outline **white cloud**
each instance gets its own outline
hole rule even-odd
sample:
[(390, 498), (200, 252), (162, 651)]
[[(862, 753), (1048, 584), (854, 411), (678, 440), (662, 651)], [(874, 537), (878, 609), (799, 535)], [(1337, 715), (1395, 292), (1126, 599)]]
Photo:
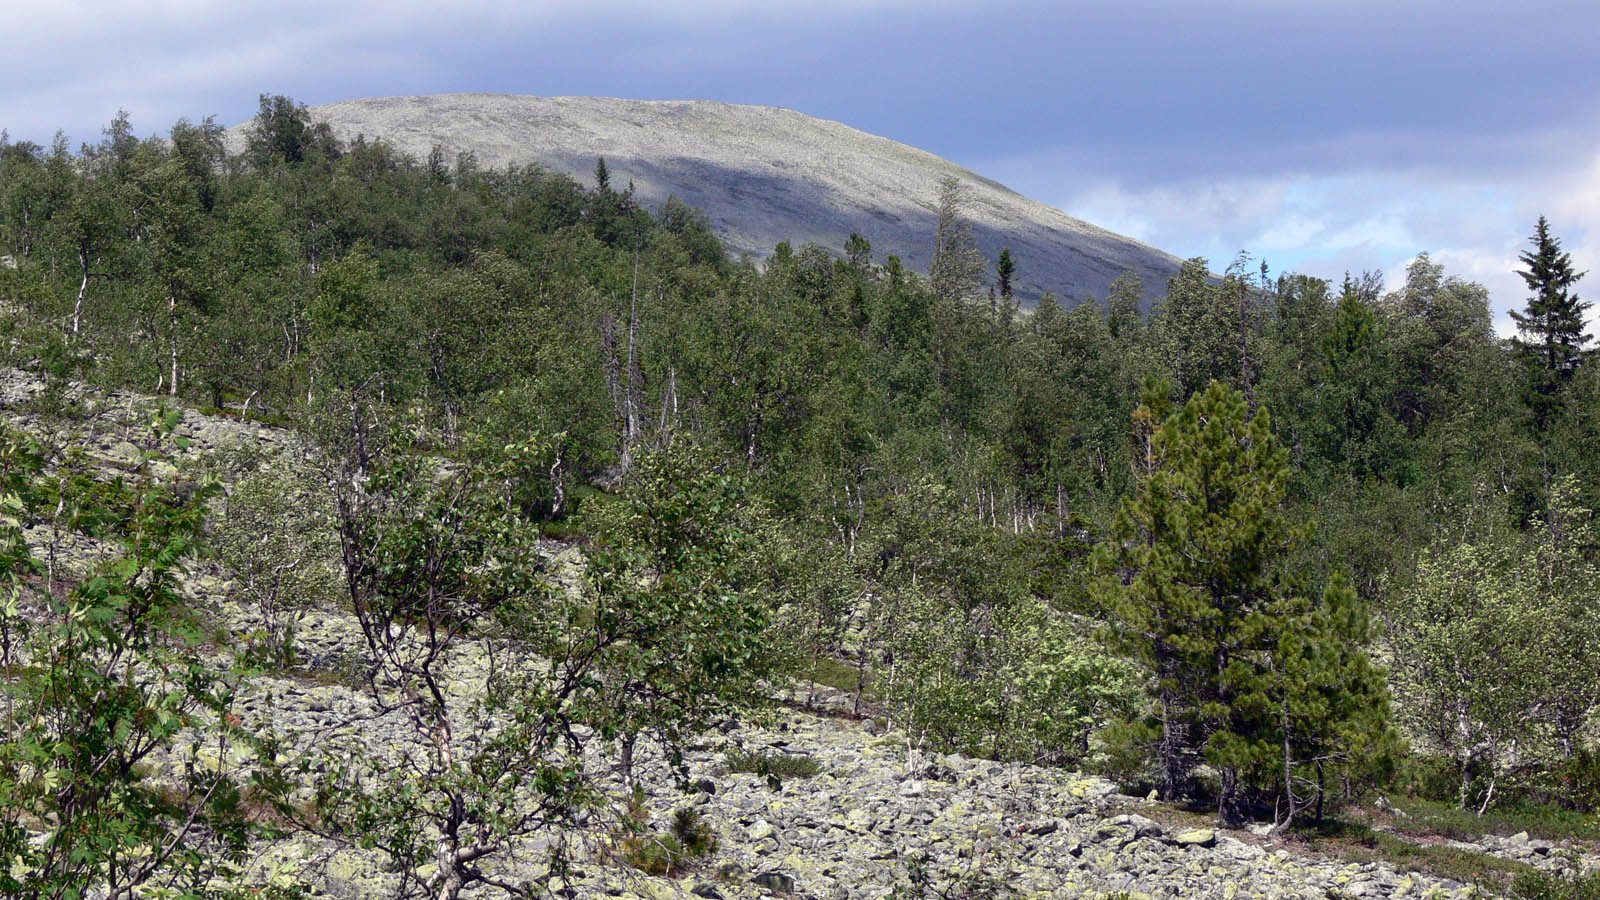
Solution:
[(1376, 169), (1185, 180), (1134, 189), (1109, 179), (1087, 179), (1066, 174), (1050, 189), (1046, 172), (1027, 172), (1033, 195), (1072, 214), (1185, 257), (1205, 256), (1220, 270), (1241, 250), (1268, 261), (1274, 271), (1297, 271), (1338, 281), (1346, 271), (1383, 270), (1392, 287), (1403, 280), (1405, 267), (1418, 253), (1427, 252), (1451, 274), (1488, 287), (1498, 330), (1505, 335), (1515, 331), (1507, 312), (1525, 303), (1525, 286), (1515, 271), (1538, 214), (1546, 214), (1579, 269), (1595, 269), (1600, 283), (1600, 159), (1600, 154), (1574, 170), (1513, 177), (1460, 171)]

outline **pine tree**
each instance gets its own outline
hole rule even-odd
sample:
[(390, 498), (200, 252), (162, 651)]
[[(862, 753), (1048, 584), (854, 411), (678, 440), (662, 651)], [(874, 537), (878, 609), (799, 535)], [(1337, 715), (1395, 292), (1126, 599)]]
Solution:
[(1009, 301), (1014, 296), (1014, 287), (1013, 280), (1016, 268), (1014, 260), (1008, 247), (1000, 252), (997, 263), (997, 290), (1002, 299)]
[(1533, 371), (1532, 401), (1537, 419), (1542, 422), (1548, 414), (1556, 393), (1569, 381), (1585, 356), (1585, 345), (1592, 339), (1585, 331), (1584, 313), (1591, 304), (1580, 300), (1571, 288), (1585, 273), (1574, 271), (1570, 254), (1562, 251), (1560, 241), (1551, 234), (1548, 221), (1542, 215), (1530, 240), (1534, 248), (1518, 256), (1527, 269), (1518, 271), (1532, 293), (1523, 312), (1510, 312), (1520, 332), (1514, 343)]
[(1274, 439), (1265, 410), (1250, 417), (1244, 394), (1215, 380), (1158, 427), (1165, 391), (1151, 384), (1135, 419), (1145, 427), (1140, 489), (1119, 510), (1112, 539), (1096, 550), (1104, 594), (1125, 645), (1152, 670), (1162, 732), (1158, 752), (1165, 794), (1170, 798), (1189, 792), (1190, 774), (1203, 755), (1221, 772), (1218, 811), (1224, 822), (1235, 823), (1251, 790), (1279, 794), (1282, 826), (1315, 795), (1305, 767), (1354, 757), (1355, 748), (1380, 745), (1386, 717), (1382, 681), (1365, 657), (1367, 618), (1355, 594), (1338, 581), (1319, 595), (1287, 571), (1282, 561), (1306, 538), (1306, 530), (1291, 526), (1284, 515), (1289, 455)]

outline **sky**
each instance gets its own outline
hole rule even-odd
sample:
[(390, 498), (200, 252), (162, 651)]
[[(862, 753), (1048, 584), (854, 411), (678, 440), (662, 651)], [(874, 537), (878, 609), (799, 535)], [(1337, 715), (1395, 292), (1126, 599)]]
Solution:
[[(1488, 286), (1503, 332), (1527, 293), (1514, 271), (1538, 216), (1545, 215), (1580, 270), (1600, 267), (1600, 3), (1485, 0), (1189, 0), (1097, 2), (906, 0), (509, 2), (392, 0), (381, 5), (328, 0), (52, 0), (0, 0), (6, 30), (0, 37), (0, 124), (13, 140), (93, 142), (120, 108), (141, 135), (164, 133), (179, 117), (234, 125), (252, 116), (261, 92), (284, 94), (309, 105), (361, 97), (457, 92), (716, 100), (787, 107), (921, 147), (1051, 205), (1182, 257), (1205, 256), (1218, 271), (1244, 251), (1273, 269), (1329, 277), (1380, 269), (1394, 286), (1417, 253), (1427, 252), (1450, 273)], [(1600, 273), (1578, 291), (1600, 297)]]

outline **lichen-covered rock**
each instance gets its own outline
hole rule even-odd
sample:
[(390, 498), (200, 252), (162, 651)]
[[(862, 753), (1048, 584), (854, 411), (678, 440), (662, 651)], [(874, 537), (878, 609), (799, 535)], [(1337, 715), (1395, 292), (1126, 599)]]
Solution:
[(1210, 848), (1216, 844), (1216, 833), (1210, 829), (1188, 829), (1180, 832), (1173, 836), (1173, 841), (1177, 846)]

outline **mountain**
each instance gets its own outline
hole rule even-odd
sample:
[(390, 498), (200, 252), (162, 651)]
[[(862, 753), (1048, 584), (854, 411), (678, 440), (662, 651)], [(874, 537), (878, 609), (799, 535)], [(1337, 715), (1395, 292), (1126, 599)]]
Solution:
[(1047, 290), (1068, 301), (1105, 296), (1112, 281), (1127, 270), (1142, 277), (1147, 296), (1156, 296), (1182, 263), (1177, 257), (1065, 214), (928, 152), (834, 122), (779, 108), (700, 101), (648, 101), (602, 98), (472, 94), (449, 94), (345, 101), (311, 108), (310, 115), (347, 140), (363, 134), (423, 160), (438, 145), (452, 162), (460, 152), (471, 152), (484, 167), (537, 163), (589, 183), (598, 157), (605, 157), (613, 185), (633, 184), (640, 202), (653, 209), (672, 194), (706, 213), (718, 235), (736, 252), (764, 259), (780, 241), (811, 242), (839, 254), (852, 231), (870, 239), (877, 262), (898, 253), (910, 268), (925, 272), (931, 260), (939, 181), (952, 174), (965, 184), (965, 209), (981, 251), (992, 260), (1007, 246), (1018, 263), (1018, 294), (1030, 304)]

